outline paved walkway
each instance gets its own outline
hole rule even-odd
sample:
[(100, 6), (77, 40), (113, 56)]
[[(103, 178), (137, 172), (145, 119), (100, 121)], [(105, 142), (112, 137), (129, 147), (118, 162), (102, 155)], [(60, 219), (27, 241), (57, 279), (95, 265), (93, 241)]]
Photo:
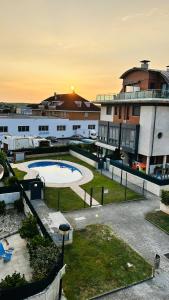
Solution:
[(141, 284), (123, 291), (103, 297), (100, 299), (134, 300), (141, 299), (150, 300), (148, 299), (154, 300), (169, 299), (169, 260), (163, 255), (169, 252), (169, 236), (145, 220), (144, 216), (148, 212), (159, 208), (160, 203), (158, 198), (151, 195), (149, 195), (149, 199), (133, 202), (113, 204), (99, 207), (100, 208), (87, 209), (83, 211), (64, 214), (74, 228), (82, 229), (89, 224), (102, 223), (110, 226), (115, 233), (129, 244), (148, 261), (153, 265), (155, 254), (158, 253), (161, 257), (161, 261), (160, 268), (154, 279), (146, 283)]
[[(70, 187), (82, 200), (90, 206), (90, 195), (86, 192), (79, 186), (75, 185), (71, 185)], [(100, 203), (93, 198), (92, 199), (92, 207), (99, 206), (101, 206)]]

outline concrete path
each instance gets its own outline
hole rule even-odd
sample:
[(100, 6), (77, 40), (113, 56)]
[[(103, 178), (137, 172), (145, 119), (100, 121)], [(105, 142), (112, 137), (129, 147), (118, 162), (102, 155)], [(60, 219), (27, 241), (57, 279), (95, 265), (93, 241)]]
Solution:
[(148, 261), (153, 265), (155, 254), (158, 253), (161, 257), (161, 261), (160, 268), (154, 279), (123, 291), (100, 298), (100, 299), (135, 300), (139, 299), (154, 300), (169, 299), (169, 260), (163, 255), (169, 252), (169, 236), (145, 220), (144, 216), (148, 212), (159, 208), (159, 198), (151, 196), (148, 200), (144, 200), (133, 202), (113, 204), (99, 207), (100, 208), (87, 209), (83, 211), (64, 214), (74, 228), (83, 228), (89, 224), (102, 223), (110, 226), (114, 232), (116, 234), (130, 245), (134, 249), (138, 252)]
[[(82, 200), (90, 206), (90, 195), (86, 192), (79, 186), (75, 185), (71, 185), (70, 187)], [(101, 206), (100, 203), (93, 198), (92, 199), (92, 207), (99, 206)]]

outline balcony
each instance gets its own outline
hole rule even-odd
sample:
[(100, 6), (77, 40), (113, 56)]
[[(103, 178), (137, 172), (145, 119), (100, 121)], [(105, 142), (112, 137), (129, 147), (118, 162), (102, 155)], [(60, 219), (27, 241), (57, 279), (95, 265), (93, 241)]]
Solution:
[(159, 90), (147, 90), (143, 91), (127, 92), (116, 94), (101, 94), (96, 96), (96, 102), (104, 103), (105, 102), (117, 100), (125, 100), (148, 99), (169, 99), (169, 90), (163, 90), (165, 91)]

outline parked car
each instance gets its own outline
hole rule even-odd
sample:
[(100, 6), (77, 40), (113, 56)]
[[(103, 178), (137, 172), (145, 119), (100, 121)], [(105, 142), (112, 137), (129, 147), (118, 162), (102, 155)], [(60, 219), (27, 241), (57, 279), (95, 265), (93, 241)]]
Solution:
[(57, 138), (53, 136), (50, 136), (45, 139), (52, 141), (50, 142), (54, 143), (58, 142), (58, 139)]
[(69, 139), (80, 140), (84, 138), (84, 136), (80, 135), (74, 135)]

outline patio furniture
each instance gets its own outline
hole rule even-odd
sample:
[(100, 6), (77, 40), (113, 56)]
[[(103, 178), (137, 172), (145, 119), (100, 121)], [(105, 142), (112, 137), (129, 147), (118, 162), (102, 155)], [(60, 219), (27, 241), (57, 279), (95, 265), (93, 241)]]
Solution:
[(4, 262), (6, 262), (10, 261), (12, 256), (12, 252), (10, 251), (6, 251), (4, 255), (3, 254), (3, 258)]

